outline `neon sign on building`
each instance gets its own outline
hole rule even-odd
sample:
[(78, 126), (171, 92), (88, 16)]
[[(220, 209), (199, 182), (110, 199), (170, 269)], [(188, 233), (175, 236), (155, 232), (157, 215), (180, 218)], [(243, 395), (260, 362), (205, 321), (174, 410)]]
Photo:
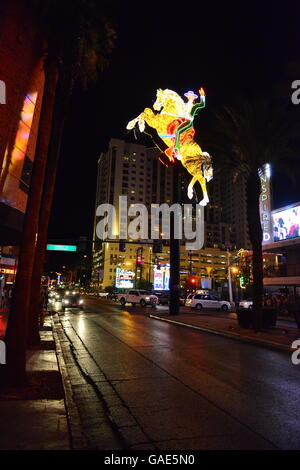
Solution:
[(133, 271), (123, 270), (125, 269), (116, 268), (116, 276), (115, 287), (118, 288), (133, 288), (134, 286), (135, 273)]
[(161, 266), (160, 269), (156, 268), (154, 268), (153, 278), (153, 289), (156, 290), (168, 290), (169, 288), (170, 273), (170, 269), (169, 265), (165, 265), (167, 266)]
[[(133, 129), (137, 124), (141, 132), (145, 131), (145, 123), (152, 128), (156, 130), (158, 137), (168, 146), (164, 152), (164, 156), (169, 164), (174, 162), (175, 159), (180, 160), (192, 177), (188, 187), (188, 196), (191, 200), (193, 196), (193, 188), (196, 182), (199, 182), (202, 188), (203, 198), (199, 205), (205, 206), (209, 201), (206, 186), (206, 181), (210, 181), (213, 176), (213, 172), (211, 158), (207, 152), (203, 152), (200, 146), (194, 139), (195, 131), (193, 126), (194, 118), (198, 114), (199, 110), (205, 107), (205, 94), (203, 89), (201, 88), (198, 95), (192, 91), (189, 91), (184, 94), (186, 101), (174, 91), (167, 89), (158, 89), (153, 109), (145, 108), (142, 113), (127, 124), (127, 129)], [(164, 159), (160, 158), (163, 163)], [(195, 101), (199, 98), (199, 102)]]
[(262, 244), (264, 245), (273, 241), (273, 231), (271, 211), (272, 207), (271, 192), (271, 180), (270, 182), (271, 174), (271, 169), (270, 164), (265, 164), (259, 172), (260, 179), (261, 183), (260, 204), (261, 224), (262, 224), (263, 238)]

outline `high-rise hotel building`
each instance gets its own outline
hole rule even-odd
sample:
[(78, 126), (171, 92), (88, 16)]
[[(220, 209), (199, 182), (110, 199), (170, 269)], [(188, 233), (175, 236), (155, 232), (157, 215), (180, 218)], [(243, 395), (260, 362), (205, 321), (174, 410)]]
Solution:
[[(114, 235), (119, 236), (119, 196), (126, 195), (128, 204), (143, 203), (150, 212), (151, 204), (163, 202), (171, 204), (172, 190), (172, 171), (158, 161), (158, 148), (148, 148), (142, 145), (129, 143), (118, 139), (110, 139), (108, 150), (100, 155), (98, 162), (97, 189), (96, 194), (96, 208), (102, 203), (111, 203), (116, 209), (116, 223), (113, 229)], [(119, 252), (119, 243), (99, 242), (94, 242), (93, 249), (93, 267), (92, 278), (95, 284), (102, 288), (111, 285), (115, 281), (116, 268), (135, 271), (137, 254), (142, 252), (143, 261), (143, 279), (151, 280), (152, 252), (152, 246), (149, 240), (149, 245), (135, 243), (125, 244), (125, 251)], [(95, 217), (94, 232), (94, 240), (96, 240), (96, 224), (99, 219)]]

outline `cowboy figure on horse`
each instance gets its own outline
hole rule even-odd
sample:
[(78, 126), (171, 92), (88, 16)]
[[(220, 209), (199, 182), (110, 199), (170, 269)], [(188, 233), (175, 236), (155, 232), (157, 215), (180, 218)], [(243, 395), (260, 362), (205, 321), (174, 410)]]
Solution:
[(205, 107), (205, 96), (204, 91), (201, 87), (200, 91), (200, 103), (194, 103), (195, 99), (199, 97), (193, 92), (189, 91), (184, 95), (188, 101), (184, 102), (180, 96), (174, 91), (167, 89), (157, 89), (157, 98), (153, 106), (155, 113), (150, 108), (146, 108), (139, 116), (128, 123), (127, 129), (133, 129), (137, 123), (141, 132), (145, 132), (145, 121), (150, 127), (155, 128), (160, 139), (168, 146), (164, 153), (168, 159), (168, 163), (173, 163), (176, 157), (193, 177), (188, 187), (188, 196), (191, 200), (193, 196), (193, 187), (197, 180), (200, 183), (203, 194), (203, 198), (200, 204), (205, 206), (209, 201), (206, 188), (205, 178), (208, 182), (212, 177), (212, 171), (211, 158), (207, 152), (203, 152), (199, 145), (194, 140), (195, 131), (193, 127), (193, 121), (199, 110)]

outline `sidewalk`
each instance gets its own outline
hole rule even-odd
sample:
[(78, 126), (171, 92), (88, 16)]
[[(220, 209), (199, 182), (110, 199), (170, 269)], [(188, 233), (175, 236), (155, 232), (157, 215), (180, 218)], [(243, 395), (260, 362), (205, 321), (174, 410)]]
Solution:
[[(26, 367), (28, 374), (28, 385), (20, 388), (7, 388), (0, 390), (0, 450), (70, 450), (70, 444), (68, 424), (64, 398), (64, 392), (53, 339), (50, 320), (47, 320), (43, 329), (40, 333), (42, 344), (41, 349), (28, 351)], [(3, 318), (3, 328), (0, 332), (4, 338), (5, 323)]]
[[(70, 342), (57, 314), (47, 316), (44, 326), (40, 332), (42, 346), (38, 349), (32, 349), (27, 352), (26, 366), (28, 383), (22, 387), (16, 388), (0, 387), (0, 450), (108, 450), (112, 448), (121, 451), (124, 447), (121, 435), (116, 427), (118, 421), (111, 416), (111, 408), (107, 409), (107, 403), (116, 408), (115, 398), (110, 390), (105, 377), (101, 377), (100, 373), (87, 355), (82, 345), (78, 344), (78, 350), (73, 348), (77, 338)], [(82, 354), (82, 359), (87, 370), (82, 369), (76, 354)], [(92, 383), (92, 374), (98, 383)], [(101, 393), (95, 388), (101, 384)], [(5, 328), (3, 328), (3, 339)]]
[(291, 347), (293, 341), (299, 338), (300, 334), (296, 326), (286, 326), (287, 322), (278, 320), (276, 327), (256, 333), (253, 330), (241, 328), (238, 323), (236, 313), (230, 313), (226, 318), (222, 313), (217, 314), (207, 311), (204, 313), (181, 313), (176, 316), (165, 314), (150, 314), (151, 319), (169, 322), (182, 327), (186, 327), (205, 332), (214, 334), (241, 341), (254, 344), (273, 349), (290, 353), (293, 351)]

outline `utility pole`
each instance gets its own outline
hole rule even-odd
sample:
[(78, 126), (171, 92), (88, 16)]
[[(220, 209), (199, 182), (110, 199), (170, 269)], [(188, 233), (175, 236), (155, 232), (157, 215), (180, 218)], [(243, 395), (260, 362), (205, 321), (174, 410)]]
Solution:
[(229, 299), (230, 303), (233, 303), (232, 285), (231, 273), (230, 256), (229, 248), (227, 248), (227, 259), (228, 277), (228, 283), (229, 295)]
[(139, 277), (140, 281), (142, 278), (142, 274), (143, 256), (143, 247), (140, 247), (136, 249), (136, 258), (135, 277), (135, 288), (137, 288), (137, 270), (139, 266)]
[(148, 272), (148, 281), (150, 285), (151, 280), (151, 276), (152, 260), (152, 248), (150, 247), (149, 251), (149, 255)]
[[(179, 314), (179, 302), (180, 280), (180, 239), (175, 239), (174, 226), (174, 220), (175, 222), (174, 211), (171, 214), (170, 247), (170, 280), (169, 285), (170, 291), (169, 314), (174, 316)], [(172, 167), (173, 175), (173, 203), (180, 203), (179, 184), (179, 161), (176, 159)]]
[(189, 271), (191, 277), (192, 275), (192, 254), (193, 253), (189, 252)]

